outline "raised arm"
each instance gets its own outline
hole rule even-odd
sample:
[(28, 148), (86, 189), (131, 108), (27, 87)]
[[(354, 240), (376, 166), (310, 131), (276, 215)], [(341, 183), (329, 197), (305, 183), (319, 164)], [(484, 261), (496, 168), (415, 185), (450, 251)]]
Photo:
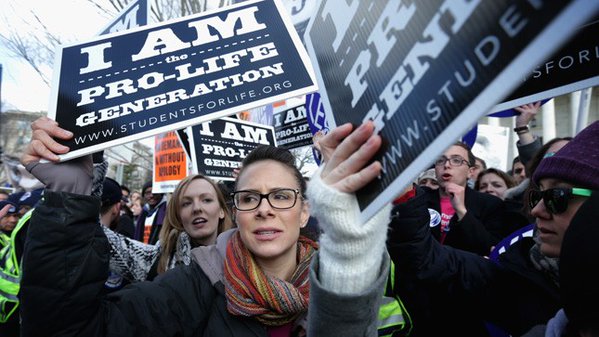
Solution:
[(359, 208), (355, 193), (379, 176), (381, 169), (380, 162), (369, 162), (381, 146), (381, 138), (374, 133), (374, 125), (369, 121), (354, 130), (349, 123), (333, 130), (319, 142), (325, 162), (314, 174), (309, 183), (308, 194), (312, 215), (316, 217), (323, 231), (320, 241), (320, 248), (317, 257), (313, 263), (311, 277), (311, 298), (309, 312), (309, 336), (329, 336), (333, 335), (356, 336), (377, 336), (378, 305), (381, 300), (389, 267), (389, 260), (385, 245), (390, 208), (386, 207), (365, 223), (360, 223)]
[[(64, 149), (52, 139), (61, 135), (60, 127), (47, 122), (34, 131), (34, 136), (20, 160), (35, 176), (46, 184), (43, 201), (38, 205), (32, 215), (22, 262), (22, 274), (20, 298), (22, 336), (94, 336), (201, 335), (200, 324), (204, 323), (209, 315), (215, 291), (197, 265), (179, 268), (163, 275), (154, 282), (140, 282), (105, 296), (104, 284), (108, 276), (110, 246), (98, 222), (100, 198), (89, 195), (92, 191), (92, 161), (90, 156), (58, 164), (55, 150), (65, 154)], [(60, 175), (66, 175), (72, 179), (56, 181)], [(46, 163), (40, 162), (41, 158), (51, 161)]]
[(541, 102), (536, 102), (523, 105), (514, 109), (520, 113), (515, 118), (515, 131), (518, 137), (517, 146), (521, 162), (526, 166), (532, 157), (542, 145), (539, 138), (532, 134), (528, 126), (531, 120), (535, 118), (540, 109)]

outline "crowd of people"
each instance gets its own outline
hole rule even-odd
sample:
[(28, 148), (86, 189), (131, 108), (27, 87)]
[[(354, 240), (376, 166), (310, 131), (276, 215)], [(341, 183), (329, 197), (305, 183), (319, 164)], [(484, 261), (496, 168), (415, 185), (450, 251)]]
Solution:
[[(539, 108), (539, 102), (519, 107), (515, 118), (518, 154), (508, 172), (488, 165), (474, 154), (469, 146), (459, 141), (449, 145), (406, 189), (368, 221), (361, 222), (355, 193), (381, 175), (381, 163), (371, 160), (383, 144), (371, 121), (359, 126), (347, 124), (335, 128), (317, 142), (322, 164), (309, 180), (302, 176), (290, 151), (272, 146), (258, 146), (244, 159), (233, 185), (227, 185), (200, 174), (192, 174), (180, 181), (172, 194), (153, 193), (151, 181), (139, 191), (133, 191), (106, 175), (107, 163), (101, 152), (60, 163), (59, 157), (69, 150), (55, 140), (70, 138), (69, 133), (47, 117), (32, 122), (33, 136), (20, 161), (43, 185), (44, 189), (0, 194), (0, 258), (2, 262), (0, 336), (438, 336), (599, 336), (599, 313), (593, 304), (598, 300), (593, 268), (596, 264), (594, 237), (599, 185), (599, 121), (593, 122), (576, 136), (542, 141), (527, 128)], [(514, 238), (514, 234), (530, 225), (533, 236)], [(510, 243), (496, 259), (488, 259), (505, 240)]]

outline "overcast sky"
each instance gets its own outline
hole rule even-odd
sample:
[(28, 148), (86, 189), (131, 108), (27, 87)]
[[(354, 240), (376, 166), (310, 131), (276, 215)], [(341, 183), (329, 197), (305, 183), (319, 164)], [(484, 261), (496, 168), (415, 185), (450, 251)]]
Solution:
[[(41, 34), (39, 26), (31, 13), (33, 11), (54, 35), (58, 35), (64, 42), (74, 42), (92, 37), (108, 24), (110, 20), (106, 14), (102, 14), (86, 0), (0, 0), (0, 31), (4, 36), (15, 29), (22, 33), (30, 35)], [(2, 111), (16, 109), (26, 111), (48, 111), (50, 87), (44, 83), (30, 65), (21, 59), (11, 56), (4, 45), (0, 45), (0, 63), (3, 67), (1, 89)], [(47, 78), (52, 78), (52, 68), (44, 68)]]

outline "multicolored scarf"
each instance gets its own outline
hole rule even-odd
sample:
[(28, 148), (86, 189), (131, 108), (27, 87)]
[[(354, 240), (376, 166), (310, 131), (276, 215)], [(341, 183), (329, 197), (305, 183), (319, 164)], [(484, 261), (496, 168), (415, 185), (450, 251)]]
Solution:
[(311, 260), (318, 247), (317, 243), (300, 235), (298, 242), (297, 257), (298, 264), (289, 282), (266, 274), (262, 270), (241, 240), (240, 233), (236, 232), (228, 242), (224, 267), (225, 289), (228, 310), (230, 314), (253, 317), (263, 324), (270, 326), (280, 326), (294, 321), (308, 310), (310, 284), (309, 279), (309, 268)]
[(549, 278), (555, 285), (559, 287), (559, 258), (553, 258), (545, 256), (540, 250), (540, 244), (539, 233), (535, 226), (533, 233), (534, 244), (531, 248), (529, 252), (529, 256), (534, 268), (546, 274)]

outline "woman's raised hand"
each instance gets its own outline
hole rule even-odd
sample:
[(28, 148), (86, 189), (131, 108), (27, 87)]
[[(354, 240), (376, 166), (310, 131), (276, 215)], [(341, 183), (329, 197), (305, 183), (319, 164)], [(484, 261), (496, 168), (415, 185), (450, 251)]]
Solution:
[(21, 157), (20, 162), (25, 166), (30, 163), (37, 162), (43, 159), (54, 162), (60, 161), (58, 154), (64, 154), (70, 151), (68, 147), (60, 144), (55, 139), (69, 140), (73, 135), (71, 132), (59, 127), (57, 122), (47, 117), (40, 117), (31, 124), (32, 131), (32, 138)]
[(322, 169), (321, 178), (324, 183), (342, 192), (348, 193), (352, 193), (360, 189), (380, 175), (382, 167), (380, 162), (376, 161), (368, 164), (381, 147), (382, 141), (380, 136), (374, 133), (374, 124), (370, 121), (361, 125), (357, 129), (353, 130), (353, 126), (349, 123), (342, 125), (334, 129), (318, 142), (319, 143), (325, 167)]

